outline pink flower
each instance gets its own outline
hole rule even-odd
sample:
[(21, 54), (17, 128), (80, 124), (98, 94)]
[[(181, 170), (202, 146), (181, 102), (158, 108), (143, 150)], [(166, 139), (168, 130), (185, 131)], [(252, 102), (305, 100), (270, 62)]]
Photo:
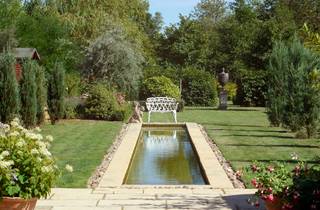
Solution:
[(258, 167), (255, 165), (251, 165), (251, 169), (254, 173), (255, 172), (258, 170)]
[(282, 210), (289, 210), (293, 209), (293, 205), (288, 203), (287, 203), (282, 206)]
[(272, 166), (268, 166), (267, 169), (269, 172), (273, 172), (274, 171), (274, 167)]
[(271, 202), (274, 201), (274, 197), (273, 194), (269, 194), (269, 196), (268, 194), (266, 200), (271, 201)]
[(257, 188), (258, 186), (257, 180), (256, 179), (252, 179), (251, 182), (253, 186)]

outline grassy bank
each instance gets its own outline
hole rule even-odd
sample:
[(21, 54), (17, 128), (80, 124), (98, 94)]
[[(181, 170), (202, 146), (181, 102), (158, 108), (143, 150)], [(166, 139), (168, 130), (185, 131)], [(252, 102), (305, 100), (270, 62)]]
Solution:
[(95, 169), (100, 163), (106, 151), (112, 143), (121, 128), (122, 122), (87, 121), (85, 120), (72, 120), (68, 121), (62, 121), (55, 125), (48, 124), (42, 127), (43, 135), (51, 135), (54, 137), (54, 141), (50, 150), (57, 159), (59, 167), (63, 169), (66, 164), (72, 165), (74, 169), (74, 173), (68, 173), (64, 172), (57, 183), (57, 187), (85, 187), (89, 178)]

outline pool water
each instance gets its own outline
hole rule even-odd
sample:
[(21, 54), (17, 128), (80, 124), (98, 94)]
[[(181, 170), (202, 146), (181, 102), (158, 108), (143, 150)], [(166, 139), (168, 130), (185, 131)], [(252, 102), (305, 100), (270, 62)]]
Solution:
[(124, 184), (166, 185), (193, 184), (202, 185), (207, 184), (201, 172), (199, 161), (193, 149), (189, 136), (184, 128), (143, 128), (136, 146), (135, 152), (128, 169)]

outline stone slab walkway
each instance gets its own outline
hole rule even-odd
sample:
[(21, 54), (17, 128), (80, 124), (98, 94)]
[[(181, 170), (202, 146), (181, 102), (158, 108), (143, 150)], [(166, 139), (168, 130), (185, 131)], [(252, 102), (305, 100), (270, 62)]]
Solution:
[(149, 187), (137, 187), (112, 187), (100, 188), (95, 190), (89, 189), (53, 189), (50, 197), (46, 200), (39, 200), (37, 204), (36, 210), (137, 210), (135, 209), (162, 210), (187, 209), (194, 210), (198, 209), (203, 210), (207, 209), (214, 210), (250, 210), (265, 209), (262, 207), (258, 208), (250, 206), (247, 202), (248, 197), (254, 193), (254, 190), (234, 189), (212, 189), (208, 187), (200, 187), (194, 186), (190, 187), (186, 186), (181, 188), (163, 187), (159, 188)]

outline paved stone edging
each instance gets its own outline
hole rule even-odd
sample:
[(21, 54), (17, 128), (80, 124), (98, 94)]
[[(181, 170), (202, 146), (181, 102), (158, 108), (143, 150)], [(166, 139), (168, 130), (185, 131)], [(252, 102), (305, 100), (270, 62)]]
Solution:
[(195, 151), (198, 155), (203, 170), (209, 183), (209, 185), (215, 188), (228, 188), (232, 189), (233, 185), (226, 174), (226, 173), (220, 164), (215, 154), (212, 150), (207, 141), (205, 137), (201, 131), (197, 123), (186, 123), (187, 130), (194, 146), (196, 151)]
[(110, 163), (99, 184), (98, 183), (98, 187), (113, 186), (121, 186), (122, 184), (133, 154), (136, 143), (140, 134), (141, 128), (142, 128), (142, 124), (138, 123), (130, 123), (126, 132), (124, 135), (121, 143), (114, 155)]

